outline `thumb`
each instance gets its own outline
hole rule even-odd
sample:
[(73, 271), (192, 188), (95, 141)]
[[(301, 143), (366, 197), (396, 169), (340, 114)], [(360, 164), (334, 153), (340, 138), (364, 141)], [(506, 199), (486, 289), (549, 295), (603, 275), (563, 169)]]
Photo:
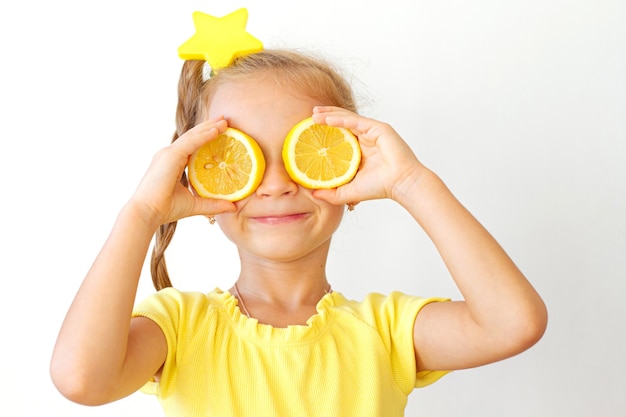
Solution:
[(351, 196), (350, 187), (347, 185), (338, 188), (332, 189), (318, 189), (313, 192), (314, 197), (325, 201), (331, 204), (336, 205), (348, 204), (357, 202), (354, 196)]
[(228, 212), (233, 212), (237, 210), (237, 208), (235, 204), (226, 200), (207, 198), (196, 196), (194, 199), (194, 207), (192, 211), (192, 215), (213, 215)]

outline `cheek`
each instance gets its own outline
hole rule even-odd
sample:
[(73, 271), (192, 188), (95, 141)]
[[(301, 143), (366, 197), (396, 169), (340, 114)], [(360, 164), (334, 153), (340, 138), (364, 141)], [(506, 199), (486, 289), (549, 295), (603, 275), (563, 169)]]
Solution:
[(233, 213), (224, 213), (216, 216), (216, 222), (219, 227), (226, 237), (231, 241), (235, 242), (234, 238), (237, 236), (237, 232), (238, 224), (236, 218), (237, 212)]
[(332, 228), (333, 232), (338, 228), (342, 220), (344, 212), (344, 207), (340, 206), (328, 205), (326, 211), (327, 215), (325, 220), (328, 224), (328, 226)]

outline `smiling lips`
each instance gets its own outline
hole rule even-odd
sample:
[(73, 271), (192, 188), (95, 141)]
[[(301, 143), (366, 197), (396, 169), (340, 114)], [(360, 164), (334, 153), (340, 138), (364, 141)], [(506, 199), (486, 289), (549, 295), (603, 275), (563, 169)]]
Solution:
[(306, 213), (296, 213), (292, 214), (276, 214), (264, 216), (260, 216), (252, 217), (251, 219), (259, 223), (271, 225), (291, 223), (305, 218), (309, 215)]

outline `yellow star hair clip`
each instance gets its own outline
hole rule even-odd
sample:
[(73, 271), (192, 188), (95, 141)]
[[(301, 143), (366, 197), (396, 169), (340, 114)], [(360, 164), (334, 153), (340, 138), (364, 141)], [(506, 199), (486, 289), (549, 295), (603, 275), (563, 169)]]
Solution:
[(193, 17), (196, 33), (178, 48), (180, 58), (187, 60), (205, 60), (213, 72), (226, 67), (236, 58), (263, 50), (263, 44), (246, 31), (246, 27), (248, 15), (247, 9), (242, 8), (222, 17), (216, 17), (200, 12), (194, 12)]

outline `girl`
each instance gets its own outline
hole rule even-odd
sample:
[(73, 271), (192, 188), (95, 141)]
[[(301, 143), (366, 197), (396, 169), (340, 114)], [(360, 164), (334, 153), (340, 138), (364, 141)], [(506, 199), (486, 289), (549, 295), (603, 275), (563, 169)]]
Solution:
[[(440, 179), (418, 160), (407, 144), (389, 125), (357, 115), (351, 90), (328, 64), (292, 52), (267, 50), (238, 58), (207, 81), (202, 81), (202, 61), (186, 61), (180, 78), (176, 133), (172, 144), (158, 152), (133, 196), (121, 210), (110, 235), (79, 290), (59, 334), (50, 369), (56, 386), (67, 398), (86, 405), (104, 404), (126, 396), (141, 388), (156, 394), (168, 416), (402, 416), (410, 391), (433, 382), (447, 371), (479, 366), (518, 354), (537, 342), (545, 330), (547, 314), (541, 298), (494, 239), (455, 198)], [(391, 198), (407, 210), (433, 241), (463, 296), (463, 301), (425, 299), (395, 292), (387, 296), (372, 294), (359, 303), (332, 291), (324, 271), (332, 235), (341, 221), (345, 204), (383, 198)], [(242, 271), (230, 290), (205, 293), (180, 292), (171, 287), (163, 256), (177, 220), (194, 215), (214, 216), (226, 236), (238, 247)], [(317, 123), (348, 128), (358, 137), (362, 152), (362, 166), (353, 181), (334, 190), (310, 190), (295, 184), (287, 174), (281, 156), (283, 139), (294, 124), (311, 115)], [(225, 130), (228, 125), (246, 132), (260, 144), (267, 163), (263, 181), (252, 195), (237, 203), (199, 198), (187, 189), (184, 171), (190, 154)], [(135, 306), (135, 295), (143, 262), (155, 231), (157, 235), (152, 262), (153, 279), (159, 292)]]

